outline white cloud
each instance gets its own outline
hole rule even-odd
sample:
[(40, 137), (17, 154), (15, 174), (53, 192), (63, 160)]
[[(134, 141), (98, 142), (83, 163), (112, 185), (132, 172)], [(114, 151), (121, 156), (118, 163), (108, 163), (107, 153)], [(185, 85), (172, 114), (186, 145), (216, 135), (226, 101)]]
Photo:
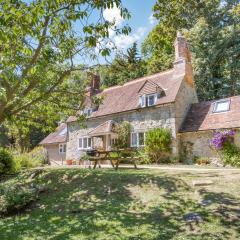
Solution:
[[(122, 27), (125, 20), (122, 18), (121, 14), (120, 9), (115, 6), (112, 8), (106, 9), (103, 11), (103, 15), (104, 19), (114, 24), (109, 30), (109, 36), (111, 40), (111, 42), (105, 43), (105, 46), (107, 46), (111, 48), (117, 47), (119, 49), (125, 49), (129, 47), (135, 42), (139, 41), (144, 36), (146, 32), (146, 28), (144, 27), (139, 27), (135, 32), (128, 35), (120, 34), (122, 35), (116, 35), (116, 28), (120, 28)], [(99, 46), (95, 49), (99, 50), (100, 46)]]
[(152, 15), (154, 14), (151, 14), (148, 19), (150, 24), (153, 25), (157, 23), (157, 19)]
[(120, 26), (124, 20), (121, 15), (120, 9), (115, 6), (113, 8), (109, 8), (104, 10), (103, 13), (103, 15), (104, 19), (115, 24), (115, 26)]
[(113, 40), (115, 43), (116, 47), (123, 49), (125, 49), (127, 48), (135, 42), (141, 39), (144, 35), (146, 31), (146, 28), (142, 27), (139, 27), (135, 33), (128, 35), (118, 35), (113, 38)]

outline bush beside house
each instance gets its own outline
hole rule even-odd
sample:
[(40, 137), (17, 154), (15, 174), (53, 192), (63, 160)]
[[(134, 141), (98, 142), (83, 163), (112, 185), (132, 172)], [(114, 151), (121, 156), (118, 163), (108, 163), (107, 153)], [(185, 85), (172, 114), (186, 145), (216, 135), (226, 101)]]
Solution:
[(113, 147), (119, 149), (128, 148), (130, 145), (130, 136), (131, 126), (129, 122), (127, 121), (123, 121), (123, 122), (114, 126), (113, 132), (115, 132), (118, 136), (117, 140), (114, 145)]
[(170, 129), (160, 128), (157, 128), (150, 130), (146, 133), (145, 146), (145, 151), (147, 154), (151, 162), (158, 163), (165, 163), (169, 162), (171, 151), (171, 146), (172, 140), (171, 133)]
[(216, 150), (224, 164), (227, 164), (233, 166), (240, 166), (240, 148), (235, 144), (234, 140), (236, 132), (235, 130), (219, 130), (214, 133), (213, 137), (210, 142), (210, 146), (214, 149)]

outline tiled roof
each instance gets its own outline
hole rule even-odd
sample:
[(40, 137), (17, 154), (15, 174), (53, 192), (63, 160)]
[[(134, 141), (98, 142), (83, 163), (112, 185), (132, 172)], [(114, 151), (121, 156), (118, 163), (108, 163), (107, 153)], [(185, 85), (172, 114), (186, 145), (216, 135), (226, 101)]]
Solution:
[[(97, 111), (95, 111), (91, 114), (91, 118), (93, 117), (97, 117), (128, 111), (139, 109), (139, 89), (144, 85), (146, 81), (150, 81), (162, 87), (165, 93), (165, 95), (158, 99), (156, 105), (165, 104), (169, 103), (174, 102), (182, 81), (184, 77), (184, 75), (180, 70), (178, 75), (177, 71), (173, 69), (167, 71), (141, 78), (128, 82), (121, 86), (116, 86), (108, 88), (103, 91), (96, 96), (103, 96), (103, 101), (100, 105)], [(67, 121), (68, 122), (76, 121), (76, 117), (71, 116)]]
[(230, 110), (225, 112), (213, 113), (214, 105), (215, 101), (204, 102), (193, 104), (192, 105), (184, 122), (179, 132), (191, 132), (209, 130), (221, 129), (232, 128), (240, 128), (240, 96), (236, 96), (228, 98), (220, 100), (225, 100), (230, 99)]
[(57, 143), (62, 143), (66, 142), (67, 138), (67, 125), (66, 123), (62, 123), (56, 130), (55, 132), (51, 133), (38, 144), (41, 145), (52, 144)]
[(111, 132), (112, 130), (112, 128), (115, 122), (111, 120), (109, 120), (99, 125), (94, 129), (87, 134), (93, 136), (98, 136), (102, 134), (103, 135)]

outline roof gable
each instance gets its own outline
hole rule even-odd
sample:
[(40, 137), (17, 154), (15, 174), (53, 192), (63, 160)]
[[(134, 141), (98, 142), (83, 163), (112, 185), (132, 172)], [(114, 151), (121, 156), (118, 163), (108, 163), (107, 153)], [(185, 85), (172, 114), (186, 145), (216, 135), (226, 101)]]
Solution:
[(139, 95), (150, 94), (158, 92), (160, 92), (164, 91), (162, 87), (158, 84), (150, 80), (146, 80), (143, 84), (138, 91)]

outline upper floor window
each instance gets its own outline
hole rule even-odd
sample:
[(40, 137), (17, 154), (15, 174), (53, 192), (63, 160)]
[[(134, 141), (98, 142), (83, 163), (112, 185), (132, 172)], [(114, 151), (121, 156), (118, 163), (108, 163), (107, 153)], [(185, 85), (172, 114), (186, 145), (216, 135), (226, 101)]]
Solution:
[(224, 112), (229, 111), (230, 109), (230, 100), (221, 100), (223, 101), (219, 101), (215, 102), (214, 106), (213, 113)]
[(85, 108), (83, 112), (86, 117), (90, 117), (91, 113), (93, 112), (92, 108), (86, 108), (86, 110)]
[(131, 146), (134, 147), (140, 147), (145, 145), (145, 133), (143, 132), (132, 132), (131, 135)]
[(62, 154), (66, 153), (66, 144), (59, 144), (59, 153)]
[(152, 106), (156, 104), (157, 98), (158, 95), (156, 94), (147, 94), (149, 95), (144, 95), (140, 96), (140, 103), (141, 107)]
[(82, 137), (84, 138), (79, 138), (78, 143), (78, 148), (81, 149), (87, 149), (91, 148), (92, 144), (91, 138), (87, 137)]

